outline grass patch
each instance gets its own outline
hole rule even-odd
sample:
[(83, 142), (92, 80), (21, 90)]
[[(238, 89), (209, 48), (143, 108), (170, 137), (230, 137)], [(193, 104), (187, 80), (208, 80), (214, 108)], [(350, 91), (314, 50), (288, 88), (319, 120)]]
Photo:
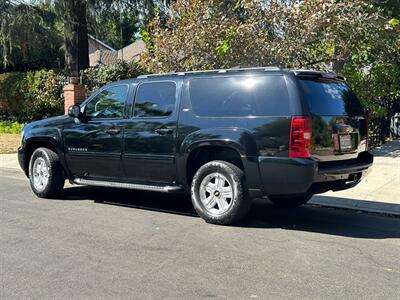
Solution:
[(9, 134), (20, 134), (22, 131), (24, 124), (21, 124), (15, 121), (16, 122), (6, 121), (0, 121), (0, 134), (8, 133)]
[(19, 134), (12, 134), (0, 133), (0, 154), (13, 153), (17, 152), (17, 150), (20, 144), (21, 139), (21, 135)]

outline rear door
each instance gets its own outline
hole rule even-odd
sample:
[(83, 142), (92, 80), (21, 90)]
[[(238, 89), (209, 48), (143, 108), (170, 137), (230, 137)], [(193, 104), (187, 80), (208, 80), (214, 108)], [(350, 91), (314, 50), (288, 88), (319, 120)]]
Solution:
[(157, 79), (146, 79), (139, 81), (137, 86), (134, 100), (132, 117), (127, 120), (124, 135), (123, 164), (128, 181), (139, 181), (159, 183), (170, 183), (174, 181), (176, 176), (175, 155), (176, 150), (175, 147), (177, 128), (178, 111), (179, 87), (181, 80), (175, 79), (167, 79), (163, 80)]
[(299, 82), (300, 88), (304, 102), (310, 113), (312, 121), (312, 138), (313, 136), (312, 158), (322, 161), (338, 160), (356, 158), (359, 153), (367, 149), (367, 126), (366, 121), (362, 107), (356, 96), (344, 81), (331, 78), (324, 78), (320, 76), (307, 76), (305, 77), (299, 77)]

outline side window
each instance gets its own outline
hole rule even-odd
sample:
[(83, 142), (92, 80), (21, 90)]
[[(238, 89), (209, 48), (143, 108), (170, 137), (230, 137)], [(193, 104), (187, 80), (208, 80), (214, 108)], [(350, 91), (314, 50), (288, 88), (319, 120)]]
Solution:
[(289, 103), (289, 99), (286, 84), (283, 76), (275, 75), (269, 76), (238, 76), (226, 77), (204, 78), (191, 78), (189, 84), (189, 89), (190, 97), (194, 113), (199, 116), (204, 117), (231, 117), (254, 116), (285, 116), (290, 114)]
[(128, 90), (128, 85), (120, 85), (108, 88), (104, 90), (94, 97), (86, 106), (86, 116), (92, 119), (101, 118), (121, 118), (123, 117), (125, 102), (127, 96)]
[(135, 99), (134, 114), (135, 117), (162, 117), (169, 116), (173, 111), (175, 106), (176, 96), (176, 84), (173, 82), (147, 82), (139, 85), (136, 95)]

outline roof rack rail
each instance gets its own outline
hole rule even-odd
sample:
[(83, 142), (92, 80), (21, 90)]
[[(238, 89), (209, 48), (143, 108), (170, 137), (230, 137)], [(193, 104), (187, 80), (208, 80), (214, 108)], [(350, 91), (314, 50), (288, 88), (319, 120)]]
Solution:
[(145, 78), (157, 77), (170, 76), (182, 76), (192, 74), (213, 73), (226, 73), (231, 72), (252, 71), (279, 71), (283, 69), (277, 66), (269, 66), (267, 67), (252, 67), (254, 68), (248, 67), (249, 68), (236, 67), (228, 69), (203, 70), (195, 71), (185, 71), (179, 72), (163, 73), (155, 74), (141, 75), (137, 77), (138, 79)]
[(345, 79), (346, 78), (342, 76), (332, 72), (328, 72), (313, 70), (294, 70), (294, 74), (297, 76), (301, 77), (302, 76), (313, 76), (328, 79), (336, 79), (344, 81)]

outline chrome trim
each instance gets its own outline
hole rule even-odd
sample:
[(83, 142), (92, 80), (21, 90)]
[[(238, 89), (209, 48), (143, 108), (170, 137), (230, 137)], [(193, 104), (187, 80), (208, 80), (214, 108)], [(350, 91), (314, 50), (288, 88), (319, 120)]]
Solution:
[(131, 189), (150, 191), (165, 192), (169, 192), (181, 190), (184, 189), (180, 186), (170, 186), (166, 185), (162, 186), (154, 185), (136, 184), (132, 183), (124, 183), (107, 181), (93, 180), (79, 178), (75, 178), (73, 181), (75, 184), (82, 185), (98, 186), (107, 187), (111, 187)]

